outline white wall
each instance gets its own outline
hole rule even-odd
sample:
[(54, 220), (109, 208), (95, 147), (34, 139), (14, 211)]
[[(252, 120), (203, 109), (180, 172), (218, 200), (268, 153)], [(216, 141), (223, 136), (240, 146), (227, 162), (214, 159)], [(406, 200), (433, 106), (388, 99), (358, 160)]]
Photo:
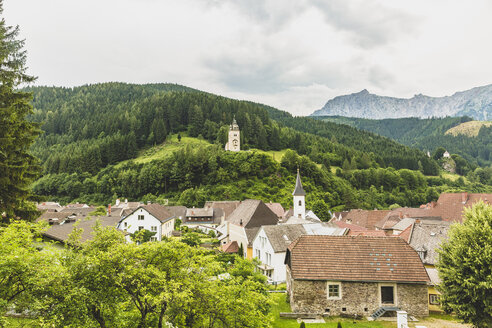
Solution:
[[(286, 281), (286, 267), (284, 263), (285, 257), (286, 252), (281, 252), (275, 253), (271, 244), (265, 233), (263, 228), (260, 229), (256, 237), (253, 241), (253, 257), (257, 257), (257, 250), (260, 254), (259, 260), (263, 263), (268, 265), (274, 268), (271, 279), (275, 283), (280, 283)], [(267, 263), (267, 253), (271, 254), (271, 264)], [(266, 239), (263, 246), (261, 237)]]
[[(305, 207), (305, 196), (295, 196), (293, 197), (294, 205), (294, 212), (293, 216), (294, 216), (297, 218), (302, 217), (300, 218), (305, 219), (305, 212), (306, 214)], [(299, 206), (299, 201), (301, 201), (301, 206)], [(301, 216), (298, 215), (300, 214)]]
[[(244, 227), (229, 223), (228, 224), (229, 234), (228, 241), (236, 241), (238, 244), (238, 246), (243, 245), (243, 248), (245, 253), (244, 257), (246, 257), (247, 248), (248, 244), (247, 237), (245, 232)], [(253, 255), (254, 257), (254, 252)]]
[[(140, 226), (147, 230), (152, 231), (152, 226), (157, 227), (157, 232), (155, 236), (159, 242), (161, 239), (161, 222), (144, 209), (140, 208), (128, 216), (118, 224), (118, 229), (124, 230), (130, 233), (134, 233), (138, 230)], [(138, 220), (139, 215), (144, 215), (144, 220)]]
[(175, 222), (175, 218), (171, 219), (166, 222), (162, 223), (161, 229), (161, 233), (162, 237), (166, 237), (170, 238), (174, 229)]

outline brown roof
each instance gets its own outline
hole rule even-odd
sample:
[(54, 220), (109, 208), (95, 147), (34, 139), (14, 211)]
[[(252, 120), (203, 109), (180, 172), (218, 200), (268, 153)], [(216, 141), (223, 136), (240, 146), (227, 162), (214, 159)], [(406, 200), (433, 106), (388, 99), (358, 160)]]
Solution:
[(366, 228), (370, 230), (374, 230), (377, 223), (387, 215), (391, 211), (387, 210), (366, 210), (356, 209), (350, 211), (341, 221), (360, 226)]
[(218, 208), (222, 209), (224, 213), (226, 219), (229, 217), (240, 204), (242, 202), (238, 201), (207, 201), (204, 206), (205, 207), (210, 207), (215, 209)]
[(280, 203), (276, 203), (268, 202), (270, 203), (265, 203), (266, 206), (280, 218), (283, 217), (285, 211), (281, 204)]
[(45, 221), (47, 222), (58, 223), (58, 224), (64, 221), (70, 214), (66, 212), (56, 212), (46, 211), (48, 212), (44, 212), (41, 216), (36, 219), (36, 222), (40, 222)]
[(185, 217), (186, 213), (186, 207), (184, 206), (166, 206), (166, 209), (174, 216), (178, 218), (181, 217)]
[(85, 242), (93, 237), (93, 228), (95, 225), (97, 220), (99, 221), (102, 227), (111, 226), (116, 227), (120, 219), (120, 216), (102, 216), (100, 217), (91, 217), (83, 218), (73, 222), (67, 222), (63, 224), (59, 225), (52, 225), (48, 230), (43, 233), (43, 235), (51, 239), (62, 242), (66, 242), (75, 227), (74, 224), (78, 222), (77, 228), (83, 229), (80, 240), (81, 242)]
[(369, 230), (367, 228), (356, 225), (350, 224), (343, 221), (333, 220), (329, 222), (336, 224), (339, 228), (346, 228), (350, 230), (349, 233), (352, 232), (361, 231), (365, 231)]
[(438, 212), (443, 219), (455, 222), (462, 222), (463, 210), (469, 207), (481, 200), (486, 203), (490, 204), (490, 201), (492, 201), (492, 194), (484, 194), (476, 193), (472, 194), (468, 193), (444, 193), (440, 195), (440, 196), (434, 209)]
[(132, 213), (136, 211), (141, 208), (145, 209), (148, 212), (157, 219), (162, 222), (163, 222), (167, 221), (175, 216), (172, 213), (167, 210), (165, 206), (158, 204), (151, 204), (147, 205), (141, 206), (134, 210)]
[(412, 224), (409, 226), (398, 235), (398, 237), (402, 238), (404, 240), (408, 243), (410, 238), (411, 233), (413, 229), (413, 224)]
[(350, 236), (365, 236), (382, 237), (386, 236), (386, 233), (384, 231), (380, 230), (374, 230), (356, 231), (350, 230), (348, 234)]
[(228, 221), (233, 224), (242, 226), (246, 228), (250, 228), (259, 227), (263, 225), (274, 225), (278, 223), (278, 219), (277, 215), (273, 212), (260, 200), (244, 200), (229, 217), (227, 220)]
[(289, 265), (293, 279), (320, 280), (359, 281), (425, 283), (430, 280), (417, 253), (402, 238), (386, 237), (344, 236), (331, 236), (303, 235), (288, 247), (285, 263)]
[(237, 253), (239, 249), (239, 247), (237, 241), (231, 241), (221, 246), (222, 251), (226, 253)]

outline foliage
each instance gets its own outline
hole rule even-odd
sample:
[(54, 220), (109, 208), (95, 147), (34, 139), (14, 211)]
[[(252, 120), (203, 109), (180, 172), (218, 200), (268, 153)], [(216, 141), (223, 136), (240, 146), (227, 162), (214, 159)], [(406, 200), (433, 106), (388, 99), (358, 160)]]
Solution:
[[(30, 194), (29, 186), (39, 173), (39, 163), (29, 152), (29, 148), (39, 133), (38, 125), (27, 121), (26, 117), (33, 112), (30, 104), (31, 94), (17, 89), (19, 85), (33, 82), (36, 78), (26, 74), (26, 51), (22, 49), (25, 41), (17, 40), (19, 28), (6, 25), (3, 16), (0, 21), (0, 161), (0, 213), (5, 213), (0, 219), (4, 221), (14, 217), (33, 218), (37, 212), (33, 211), (33, 207), (28, 205), (28, 201)], [(0, 15), (3, 15), (3, 4), (0, 0)]]
[(144, 242), (149, 242), (152, 237), (156, 235), (156, 232), (152, 232), (146, 229), (140, 229), (142, 230), (138, 230), (131, 234), (130, 235), (131, 240), (136, 243), (139, 244), (146, 243)]
[(99, 216), (103, 216), (107, 214), (106, 212), (106, 208), (103, 206), (98, 206), (95, 210), (89, 213), (88, 214), (88, 215)]
[(492, 206), (479, 202), (470, 209), (465, 210), (463, 224), (456, 224), (451, 227), (448, 240), (442, 244), (438, 266), (441, 282), (438, 289), (442, 292), (441, 301), (445, 309), (454, 311), (461, 318), (479, 328), (492, 327), (492, 255), (491, 251), (492, 239)]
[(306, 327), (304, 321), (301, 322), (299, 327), (301, 328), (305, 328)]
[(183, 235), (181, 239), (182, 242), (192, 247), (200, 246), (201, 240), (200, 234), (199, 234), (195, 232), (188, 232)]
[(242, 243), (241, 242), (238, 248), (237, 254), (241, 257), (244, 257), (245, 252), (244, 251), (244, 247)]
[[(14, 300), (8, 297), (17, 291), (15, 284), (0, 287), (3, 312), (7, 306), (25, 304), (20, 300), (30, 300), (28, 309), (38, 314), (38, 321), (47, 326), (69, 327), (162, 327), (168, 324), (177, 327), (268, 327), (270, 322), (270, 303), (263, 276), (255, 271), (255, 263), (236, 257), (233, 262), (224, 263), (212, 252), (190, 246), (178, 241), (155, 242), (142, 244), (126, 243), (121, 232), (113, 228), (96, 225), (93, 239), (82, 244), (76, 248), (68, 248), (59, 252), (43, 251), (30, 247), (30, 241), (33, 237), (32, 228), (23, 222), (0, 231), (1, 246), (12, 245), (7, 249), (15, 255), (22, 255), (22, 259), (14, 260), (14, 256), (0, 257), (2, 273), (25, 272), (11, 281), (22, 280), (26, 287)], [(40, 265), (32, 265), (31, 258), (41, 259)]]

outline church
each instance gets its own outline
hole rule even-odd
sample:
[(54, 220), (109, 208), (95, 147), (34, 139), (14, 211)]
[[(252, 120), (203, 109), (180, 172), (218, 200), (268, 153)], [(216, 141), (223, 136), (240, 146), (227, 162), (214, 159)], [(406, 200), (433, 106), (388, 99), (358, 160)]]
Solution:
[(232, 151), (239, 152), (240, 150), (240, 134), (239, 127), (234, 117), (233, 121), (229, 128), (228, 139), (228, 141), (225, 146), (225, 150), (228, 151)]

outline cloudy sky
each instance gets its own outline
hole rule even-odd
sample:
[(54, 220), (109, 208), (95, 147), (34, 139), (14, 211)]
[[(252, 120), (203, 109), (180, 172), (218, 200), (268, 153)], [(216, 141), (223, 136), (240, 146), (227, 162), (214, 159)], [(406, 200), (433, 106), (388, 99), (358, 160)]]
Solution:
[(421, 93), (433, 96), (449, 95), (457, 91), (492, 83), (492, 1), (410, 0), (404, 1), (346, 0), (54, 0), (4, 0), (4, 17), (9, 25), (19, 25), (26, 44), (30, 73), (38, 76), (38, 85), (72, 86), (107, 81), (120, 81), (137, 83), (168, 82), (182, 84), (221, 95), (260, 102), (300, 115), (307, 115), (335, 96), (367, 89), (372, 93), (389, 96), (408, 97)]

